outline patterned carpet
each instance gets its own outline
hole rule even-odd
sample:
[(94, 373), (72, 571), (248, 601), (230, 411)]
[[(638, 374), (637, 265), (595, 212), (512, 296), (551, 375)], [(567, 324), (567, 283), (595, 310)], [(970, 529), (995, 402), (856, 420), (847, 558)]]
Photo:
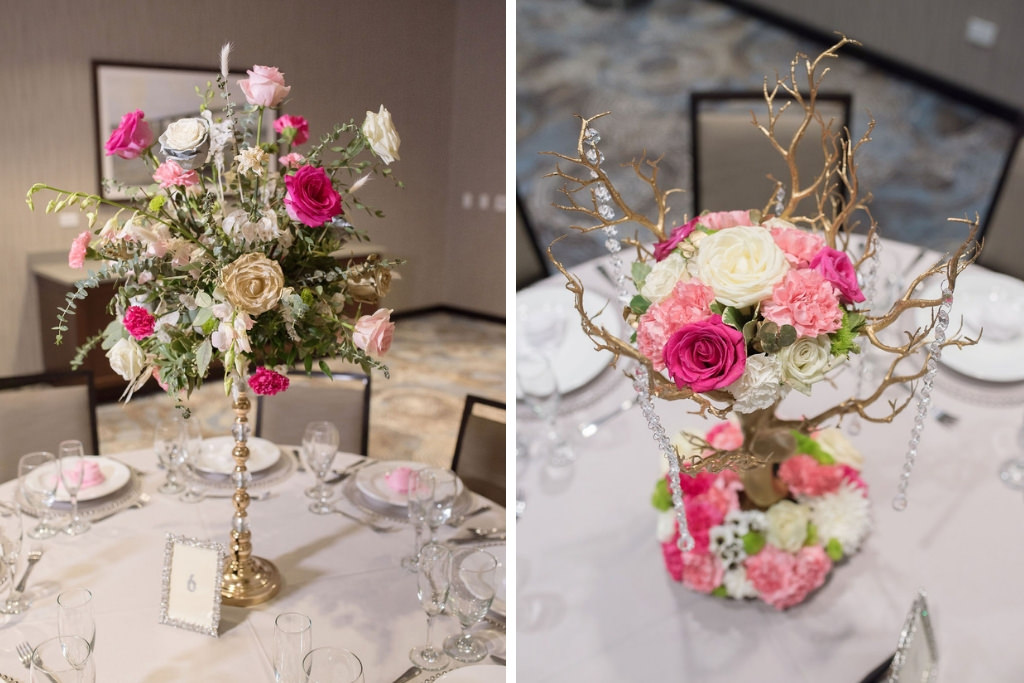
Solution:
[[(505, 401), (505, 325), (470, 317), (441, 312), (399, 319), (393, 344), (385, 359), (390, 369), (391, 379), (376, 372), (372, 379), (369, 456), (382, 459), (409, 459), (448, 467), (453, 452), (466, 394), (474, 394), (501, 401)], [(162, 393), (132, 399), (129, 403), (105, 404), (98, 407), (100, 451), (104, 454), (149, 447), (152, 443), (152, 430), (157, 422), (175, 411), (171, 400)], [(189, 404), (200, 421), (204, 436), (229, 435), (233, 417), (221, 383), (214, 381), (194, 393)], [(333, 369), (343, 369), (344, 365), (331, 363)]]

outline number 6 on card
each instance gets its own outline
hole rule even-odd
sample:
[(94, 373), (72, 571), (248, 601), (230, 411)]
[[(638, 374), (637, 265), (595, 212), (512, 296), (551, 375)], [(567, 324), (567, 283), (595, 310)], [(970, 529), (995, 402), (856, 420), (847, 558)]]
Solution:
[(226, 553), (223, 545), (212, 541), (202, 541), (192, 538), (167, 534), (162, 575), (162, 591), (159, 622), (165, 624), (217, 637), (220, 617), (221, 593), (221, 580)]

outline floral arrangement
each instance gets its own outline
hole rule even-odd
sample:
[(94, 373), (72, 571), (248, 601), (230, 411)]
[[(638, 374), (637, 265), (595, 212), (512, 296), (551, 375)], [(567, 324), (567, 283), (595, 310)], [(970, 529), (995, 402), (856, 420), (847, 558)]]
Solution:
[[(345, 244), (370, 239), (350, 221), (352, 209), (383, 215), (358, 201), (356, 192), (375, 176), (391, 177), (390, 164), (399, 158), (400, 141), (387, 108), (367, 112), (361, 126), (353, 120), (337, 125), (310, 148), (301, 147), (311, 138), (305, 118), (287, 113), (274, 119), (272, 139), (261, 140), (262, 121), (286, 100), (291, 90), (279, 68), (256, 65), (239, 84), (241, 93), (228, 88), (229, 45), (221, 51), (221, 69), (214, 82), (197, 89), (197, 115), (180, 119), (155, 132), (142, 111), (126, 112), (105, 143), (105, 153), (146, 164), (155, 182), (150, 186), (126, 189), (130, 199), (123, 203), (38, 183), (29, 190), (26, 200), (31, 208), (35, 193), (46, 191), (57, 194), (46, 206), (47, 213), (76, 208), (87, 215), (90, 227), (72, 242), (68, 262), (74, 268), (83, 268), (88, 259), (100, 262), (98, 269), (79, 281), (58, 318), (56, 343), (61, 343), (66, 318), (93, 287), (108, 278), (118, 281), (109, 309), (117, 319), (79, 348), (73, 367), (97, 344), (105, 349), (112, 368), (128, 382), (127, 399), (151, 377), (177, 399), (199, 387), (215, 362), (224, 366), (226, 392), (239, 377), (256, 393), (269, 395), (288, 389), (287, 368), (301, 363), (310, 372), (315, 362), (327, 372), (324, 358), (338, 358), (387, 372), (379, 357), (389, 350), (394, 329), (389, 310), (378, 306), (390, 287), (392, 268), (402, 262), (373, 256), (354, 266), (342, 258)], [(97, 230), (100, 209), (107, 207), (113, 212)]]
[[(872, 526), (866, 486), (859, 475), (863, 457), (839, 429), (829, 428), (807, 436), (797, 434), (797, 453), (779, 466), (778, 477), (788, 485), (789, 496), (762, 510), (750, 506), (744, 494), (743, 483), (735, 472), (684, 474), (678, 478), (685, 495), (686, 513), (695, 547), (683, 552), (678, 545), (679, 531), (666, 476), (657, 482), (651, 503), (660, 511), (657, 533), (669, 575), (694, 591), (737, 600), (759, 599), (781, 611), (802, 602), (823, 584), (835, 564), (858, 551)], [(704, 438), (716, 448), (731, 449), (741, 446), (743, 437), (740, 427), (727, 420), (713, 427)], [(693, 450), (693, 441), (677, 434), (676, 447), (684, 453)]]

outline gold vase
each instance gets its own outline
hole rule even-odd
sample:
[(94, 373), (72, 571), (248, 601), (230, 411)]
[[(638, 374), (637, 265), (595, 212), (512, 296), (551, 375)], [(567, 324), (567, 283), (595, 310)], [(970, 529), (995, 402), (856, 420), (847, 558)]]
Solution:
[(251, 531), (248, 522), (247, 509), (251, 500), (246, 488), (252, 478), (246, 467), (249, 454), (247, 442), (250, 431), (248, 416), (251, 406), (244, 379), (235, 377), (232, 390), (233, 402), (232, 407), (235, 414), (233, 433), (235, 444), (233, 451), (234, 467), (233, 477), (236, 488), (233, 498), (234, 512), (230, 534), (229, 556), (225, 564), (221, 588), (222, 604), (238, 606), (250, 606), (268, 601), (278, 593), (282, 585), (280, 573), (271, 561), (252, 555)]

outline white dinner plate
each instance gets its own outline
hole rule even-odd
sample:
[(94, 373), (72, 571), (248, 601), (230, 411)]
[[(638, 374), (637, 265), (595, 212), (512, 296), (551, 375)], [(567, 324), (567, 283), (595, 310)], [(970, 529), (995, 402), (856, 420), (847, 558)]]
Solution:
[[(131, 474), (129, 468), (122, 463), (103, 456), (85, 456), (88, 461), (92, 461), (98, 464), (104, 479), (100, 484), (81, 489), (77, 497), (79, 502), (87, 502), (110, 494), (119, 490), (129, 482)], [(28, 476), (34, 481), (39, 481), (44, 477), (52, 477), (57, 476), (58, 471), (56, 467), (44, 466), (33, 470)], [(56, 502), (70, 502), (70, 497), (62, 484), (58, 484), (56, 495)]]
[[(530, 346), (526, 339), (525, 326), (520, 322), (528, 316), (542, 314), (550, 310), (563, 316), (562, 343), (554, 350), (553, 363), (560, 392), (566, 393), (584, 386), (608, 367), (613, 357), (610, 351), (596, 351), (593, 341), (583, 332), (579, 316), (574, 306), (574, 294), (563, 287), (539, 287), (521, 291), (516, 295), (517, 315), (517, 344)], [(590, 291), (584, 291), (583, 298), (584, 310), (592, 317), (604, 308), (600, 316), (595, 321), (617, 334), (622, 330), (618, 301)], [(517, 388), (517, 393), (521, 395), (521, 389)]]
[(504, 683), (506, 679), (506, 667), (495, 665), (487, 664), (483, 665), (470, 665), (449, 671), (442, 676), (439, 682), (450, 683)]
[[(354, 481), (357, 489), (370, 501), (401, 507), (407, 507), (407, 494), (393, 489), (387, 481), (387, 476), (393, 471), (402, 467), (417, 470), (427, 467), (426, 463), (407, 461), (386, 460), (374, 463), (362, 468), (355, 474)], [(461, 495), (463, 491), (462, 481), (456, 478), (456, 487), (457, 497)]]
[[(1009, 276), (973, 267), (969, 267), (957, 277), (947, 336), (958, 328), (963, 317), (963, 333), (974, 338), (983, 327), (984, 332), (978, 344), (960, 349), (949, 347), (942, 349), (941, 364), (972, 378), (992, 382), (1016, 382), (1024, 379), (1024, 282)], [(922, 298), (939, 298), (942, 281), (932, 281), (921, 294)], [(919, 326), (928, 325), (932, 311), (928, 309), (917, 309), (916, 321)]]
[[(194, 466), (196, 470), (209, 474), (221, 474), (228, 475), (234, 473), (234, 462), (232, 454), (235, 443), (234, 437), (228, 436), (203, 439), (199, 460)], [(250, 453), (246, 465), (248, 471), (254, 474), (267, 469), (275, 465), (280, 457), (280, 449), (273, 443), (264, 439), (252, 437), (248, 439), (247, 444)]]

